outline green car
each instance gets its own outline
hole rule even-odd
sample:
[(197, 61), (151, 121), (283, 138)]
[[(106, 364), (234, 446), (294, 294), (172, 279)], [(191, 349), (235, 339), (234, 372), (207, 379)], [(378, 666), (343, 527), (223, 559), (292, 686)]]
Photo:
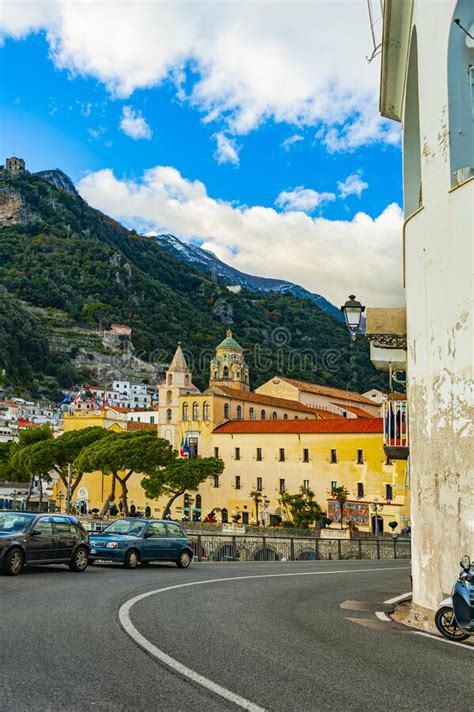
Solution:
[(140, 563), (145, 565), (152, 561), (163, 561), (174, 562), (179, 568), (187, 568), (192, 561), (193, 553), (189, 540), (178, 523), (165, 520), (150, 520), (131, 518), (123, 518), (112, 523), (100, 533), (94, 533), (90, 535), (90, 564), (99, 560), (121, 562), (126, 568), (133, 569)]

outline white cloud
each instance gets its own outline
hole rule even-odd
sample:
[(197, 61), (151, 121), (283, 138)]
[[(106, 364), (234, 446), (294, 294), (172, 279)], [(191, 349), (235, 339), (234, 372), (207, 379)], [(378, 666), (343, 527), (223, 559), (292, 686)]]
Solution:
[(301, 186), (299, 186), (291, 191), (284, 191), (279, 194), (275, 202), (276, 206), (288, 211), (296, 211), (300, 210), (309, 213), (313, 212), (316, 207), (326, 202), (334, 201), (336, 197), (334, 193), (326, 192), (320, 193), (312, 189), (308, 189)]
[(231, 139), (222, 132), (219, 132), (214, 135), (217, 144), (214, 156), (218, 163), (222, 164), (226, 163), (230, 163), (234, 165), (239, 165), (239, 158), (238, 147), (235, 139)]
[[(379, 116), (376, 102), (379, 78), (377, 61), (369, 65), (365, 58), (372, 45), (364, 0), (325, 0), (295, 3), (290, 1), (252, 2), (127, 2), (51, 0), (32, 2), (7, 2), (2, 9), (0, 32), (18, 38), (34, 31), (45, 30), (54, 63), (72, 74), (92, 76), (103, 82), (114, 95), (127, 99), (136, 89), (155, 86), (168, 79), (175, 81), (178, 96), (203, 111), (207, 121), (220, 120), (233, 135), (248, 133), (268, 118), (300, 127), (316, 126), (324, 128), (324, 142), (330, 151), (351, 150), (358, 146), (376, 141), (392, 143), (398, 141), (398, 130)], [(194, 83), (188, 92), (190, 66)], [(350, 27), (350, 42), (344, 29)]]
[(198, 180), (187, 180), (175, 168), (159, 166), (146, 171), (140, 181), (118, 180), (110, 169), (88, 174), (78, 185), (81, 195), (94, 206), (140, 230), (173, 233), (190, 240), (196, 240), (236, 268), (258, 275), (291, 280), (340, 304), (352, 292), (369, 305), (399, 305), (403, 303), (401, 266), (402, 216), (400, 208), (396, 204), (388, 205), (380, 215), (374, 218), (362, 212), (355, 215), (352, 220), (329, 220), (321, 217), (313, 218), (300, 211), (279, 212), (271, 207), (260, 206), (244, 207), (210, 197), (204, 184)]
[(340, 197), (344, 199), (351, 195), (356, 195), (360, 198), (363, 191), (368, 188), (368, 183), (362, 180), (362, 171), (358, 171), (350, 175), (343, 181), (338, 181), (337, 186)]
[(304, 138), (302, 135), (294, 134), (283, 141), (281, 145), (287, 153), (289, 151), (293, 145), (304, 140)]
[(143, 139), (150, 140), (152, 137), (153, 133), (150, 127), (139, 111), (135, 111), (131, 106), (124, 106), (122, 112), (122, 117), (120, 123), (120, 127), (125, 134), (135, 140)]

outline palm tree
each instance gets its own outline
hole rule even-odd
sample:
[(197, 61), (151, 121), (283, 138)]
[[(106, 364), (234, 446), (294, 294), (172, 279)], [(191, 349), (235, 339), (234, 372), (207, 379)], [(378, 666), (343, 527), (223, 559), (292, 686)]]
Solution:
[(349, 494), (349, 490), (343, 485), (332, 490), (332, 495), (339, 504), (340, 510), (340, 517), (341, 529), (343, 529), (343, 522), (344, 506), (348, 500)]
[(262, 491), (260, 490), (255, 489), (250, 492), (249, 496), (253, 501), (255, 505), (256, 521), (258, 525), (259, 522), (259, 505), (262, 503), (263, 499)]

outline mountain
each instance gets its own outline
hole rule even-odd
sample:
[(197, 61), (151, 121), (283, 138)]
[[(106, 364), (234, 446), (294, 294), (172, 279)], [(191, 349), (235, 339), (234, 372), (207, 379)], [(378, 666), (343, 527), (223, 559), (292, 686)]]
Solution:
[(297, 297), (309, 299), (325, 311), (335, 316), (338, 320), (343, 321), (343, 317), (341, 311), (322, 296), (311, 292), (300, 286), (285, 280), (255, 276), (240, 271), (228, 265), (222, 261), (213, 253), (196, 245), (184, 242), (173, 234), (156, 235), (155, 240), (169, 252), (192, 266), (199, 271), (220, 279), (223, 283), (234, 286), (239, 286), (253, 291), (274, 292), (281, 294), (290, 294)]
[[(180, 340), (201, 389), (207, 384), (210, 357), (229, 324), (247, 353), (253, 388), (279, 372), (301, 379), (362, 391), (383, 385), (383, 376), (370, 365), (368, 343), (361, 337), (352, 347), (346, 329), (336, 317), (311, 300), (272, 290), (257, 290), (253, 283), (244, 284), (238, 294), (228, 290), (226, 278), (202, 272), (170, 252), (159, 240), (137, 234), (92, 207), (75, 192), (62, 172), (21, 173), (13, 177), (4, 171), (0, 175), (0, 282), (7, 307), (0, 315), (0, 370), (6, 383), (42, 390), (44, 381), (50, 390), (56, 386), (67, 386), (88, 359), (89, 350), (107, 369), (109, 354), (101, 339), (103, 329), (114, 323), (131, 325), (134, 357), (160, 370), (171, 358)], [(121, 360), (114, 357), (109, 368), (120, 368)], [(24, 335), (18, 331), (23, 318), (27, 328)], [(41, 341), (37, 344), (29, 339), (34, 332)]]

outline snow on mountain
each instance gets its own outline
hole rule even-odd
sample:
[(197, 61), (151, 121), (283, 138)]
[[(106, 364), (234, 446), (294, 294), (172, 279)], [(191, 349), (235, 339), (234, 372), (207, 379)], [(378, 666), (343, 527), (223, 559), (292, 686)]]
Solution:
[(342, 315), (339, 309), (322, 296), (311, 292), (300, 286), (284, 280), (254, 276), (240, 271), (224, 263), (213, 253), (198, 246), (183, 241), (171, 234), (157, 235), (154, 239), (170, 253), (182, 260), (193, 265), (197, 269), (207, 274), (213, 275), (229, 285), (238, 286), (254, 291), (273, 291), (283, 294), (287, 293), (297, 297), (309, 299), (315, 303), (322, 309), (342, 320)]

